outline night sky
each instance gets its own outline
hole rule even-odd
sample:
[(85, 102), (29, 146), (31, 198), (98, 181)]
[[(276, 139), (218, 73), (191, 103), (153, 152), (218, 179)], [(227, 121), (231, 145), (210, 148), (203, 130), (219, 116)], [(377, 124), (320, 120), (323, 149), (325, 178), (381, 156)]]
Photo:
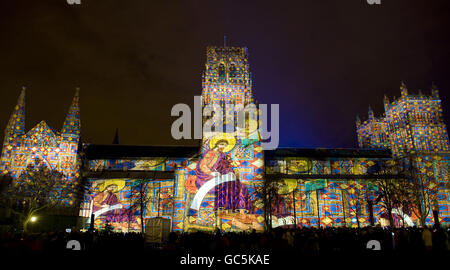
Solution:
[(383, 114), (383, 95), (399, 96), (400, 81), (404, 80), (411, 94), (419, 90), (428, 95), (432, 80), (440, 90), (446, 123), (450, 124), (449, 28), (450, 0), (383, 0), (381, 5), (368, 5), (365, 0), (227, 1), (81, 0), (81, 5), (68, 5), (66, 0), (0, 0), (0, 130), (4, 129), (23, 85), (27, 87), (26, 124), (27, 131), (43, 119), (56, 130), (60, 130), (76, 88), (81, 87), (80, 100), (83, 142), (109, 145), (113, 140), (115, 129), (119, 127), (120, 143), (144, 145), (193, 145), (196, 141), (176, 141), (171, 138), (170, 127), (175, 118), (170, 116), (170, 109), (177, 103), (193, 104), (193, 95), (201, 95), (201, 75), (204, 67), (206, 45), (223, 45), (223, 36), (227, 35), (228, 45), (248, 47), (254, 94), (259, 103), (280, 104), (280, 146), (305, 147), (356, 147), (355, 118), (358, 113), (364, 119), (370, 104), (377, 116)]

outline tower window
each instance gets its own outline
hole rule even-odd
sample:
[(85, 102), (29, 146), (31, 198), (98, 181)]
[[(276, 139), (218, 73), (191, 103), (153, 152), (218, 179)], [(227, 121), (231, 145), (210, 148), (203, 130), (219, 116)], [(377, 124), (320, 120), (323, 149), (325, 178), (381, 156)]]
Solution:
[(220, 64), (219, 67), (218, 74), (219, 72), (219, 77), (223, 78), (224, 76), (225, 78), (225, 68), (224, 64)]
[(235, 64), (231, 64), (230, 69), (230, 77), (232, 78), (236, 77), (237, 73), (237, 70)]

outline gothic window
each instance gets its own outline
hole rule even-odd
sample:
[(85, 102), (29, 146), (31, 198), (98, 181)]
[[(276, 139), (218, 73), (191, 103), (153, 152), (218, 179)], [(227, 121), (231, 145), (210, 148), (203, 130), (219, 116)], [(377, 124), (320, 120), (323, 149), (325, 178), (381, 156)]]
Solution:
[(237, 70), (235, 64), (231, 64), (230, 69), (230, 76), (231, 78), (235, 78), (237, 75)]
[(18, 167), (25, 168), (27, 164), (28, 156), (27, 154), (17, 153), (14, 157), (13, 167)]
[(72, 169), (73, 165), (73, 156), (62, 156), (61, 159), (61, 166), (60, 164), (61, 169)]
[(219, 67), (218, 71), (219, 75), (220, 78), (224, 78), (225, 76), (225, 68), (224, 64), (220, 64)]

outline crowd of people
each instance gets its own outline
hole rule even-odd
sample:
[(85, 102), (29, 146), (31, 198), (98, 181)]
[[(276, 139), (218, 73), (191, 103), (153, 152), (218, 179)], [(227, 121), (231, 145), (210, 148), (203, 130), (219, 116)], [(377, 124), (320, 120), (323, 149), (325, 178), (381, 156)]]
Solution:
[[(222, 253), (245, 252), (273, 252), (327, 253), (342, 252), (362, 253), (377, 250), (384, 252), (434, 252), (450, 252), (449, 237), (450, 229), (417, 228), (413, 227), (389, 229), (378, 227), (367, 227), (362, 229), (352, 228), (313, 228), (285, 229), (277, 228), (269, 232), (221, 232), (217, 231), (213, 233), (199, 232), (184, 233), (178, 232), (171, 232), (165, 242), (159, 243), (147, 243), (140, 233), (123, 233), (107, 231), (81, 232), (77, 231), (69, 232), (56, 232), (34, 234), (8, 233), (1, 236), (1, 251), (69, 251), (73, 248), (88, 251), (122, 250), (127, 251), (169, 251), (197, 253), (207, 252)], [(68, 244), (70, 240), (75, 240), (79, 245)]]
[(286, 252), (297, 251), (303, 253), (322, 253), (345, 252), (358, 253), (376, 250), (387, 252), (417, 251), (432, 252), (450, 252), (449, 238), (450, 230), (445, 229), (417, 228), (398, 228), (391, 230), (378, 227), (367, 227), (362, 229), (348, 228), (328, 228), (276, 229), (269, 233), (244, 232), (238, 233), (219, 233), (209, 234), (200, 232), (185, 234), (171, 233), (168, 241), (162, 248), (168, 250), (185, 250), (201, 252), (208, 249), (213, 252), (226, 253), (237, 251), (257, 251), (268, 252), (273, 251)]

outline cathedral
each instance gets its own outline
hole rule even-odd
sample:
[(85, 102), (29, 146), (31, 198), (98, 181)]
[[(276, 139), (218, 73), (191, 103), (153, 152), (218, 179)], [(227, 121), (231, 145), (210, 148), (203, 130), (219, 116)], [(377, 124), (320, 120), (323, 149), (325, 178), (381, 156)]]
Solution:
[[(238, 112), (226, 112), (220, 121), (215, 121), (214, 126), (232, 126), (202, 133), (201, 147), (160, 146), (100, 145), (80, 141), (79, 95), (77, 90), (61, 130), (56, 132), (43, 121), (29, 131), (25, 132), (25, 89), (23, 89), (6, 128), (1, 159), (1, 172), (15, 178), (37, 157), (45, 161), (48, 166), (67, 175), (69, 181), (78, 181), (85, 186), (83, 201), (72, 200), (71, 204), (79, 207), (78, 228), (103, 228), (108, 224), (116, 231), (139, 231), (154, 220), (161, 218), (169, 222), (172, 231), (262, 231), (278, 227), (360, 227), (372, 225), (393, 226), (450, 225), (449, 173), (450, 157), (448, 135), (442, 114), (441, 102), (437, 88), (433, 84), (430, 97), (422, 94), (411, 95), (402, 82), (400, 89), (401, 96), (392, 102), (384, 97), (385, 115), (377, 119), (370, 108), (367, 121), (357, 118), (356, 127), (359, 149), (331, 149), (279, 148), (265, 151), (260, 132), (260, 112), (246, 114), (243, 122), (236, 121)], [(201, 102), (204, 110), (211, 104), (224, 109), (228, 105), (248, 107), (258, 107), (252, 93), (252, 84), (247, 47), (207, 47), (207, 58), (202, 79), (202, 93)], [(421, 203), (415, 202), (412, 196), (410, 203), (387, 203), (385, 195), (388, 184), (394, 186), (401, 182), (418, 183)], [(210, 119), (204, 117), (203, 124)]]

